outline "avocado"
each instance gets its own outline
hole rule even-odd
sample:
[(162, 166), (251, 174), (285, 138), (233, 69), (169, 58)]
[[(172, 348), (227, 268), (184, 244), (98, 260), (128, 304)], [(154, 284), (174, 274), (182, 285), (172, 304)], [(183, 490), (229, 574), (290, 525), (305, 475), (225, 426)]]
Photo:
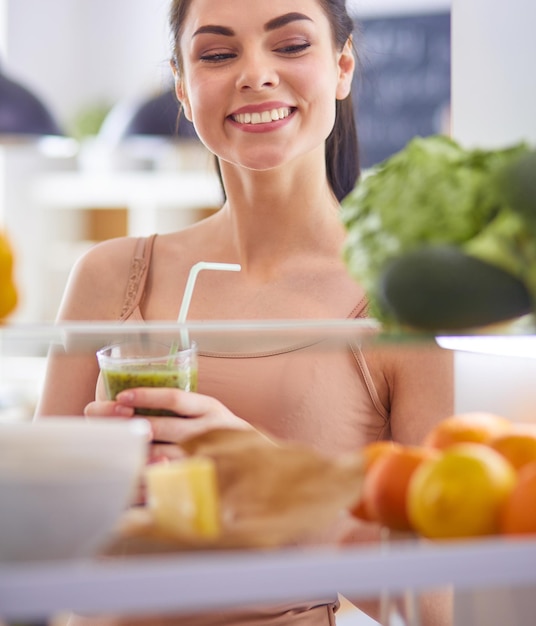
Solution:
[(532, 311), (532, 301), (525, 284), (511, 274), (498, 267), (466, 254), (457, 247), (440, 245), (423, 247), (401, 255), (387, 263), (380, 276), (377, 294), (378, 302), (387, 317), (400, 325), (426, 330), (458, 330), (478, 327), (505, 321), (524, 315)]

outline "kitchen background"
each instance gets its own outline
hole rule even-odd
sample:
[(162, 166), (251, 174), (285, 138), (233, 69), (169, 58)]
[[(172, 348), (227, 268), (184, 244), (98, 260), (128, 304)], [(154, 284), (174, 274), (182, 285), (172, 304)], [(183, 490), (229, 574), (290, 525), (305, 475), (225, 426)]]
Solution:
[[(0, 72), (30, 89), (46, 105), (67, 138), (60, 141), (21, 141), (21, 137), (0, 141), (0, 226), (5, 229), (15, 250), (20, 302), (11, 322), (40, 322), (54, 319), (70, 269), (77, 258), (97, 240), (124, 234), (133, 235), (177, 229), (215, 210), (222, 199), (210, 158), (184, 122), (179, 125), (180, 139), (134, 136), (125, 141), (125, 129), (142, 103), (165, 92), (170, 86), (169, 54), (170, 42), (167, 27), (167, 0), (0, 0)], [(351, 7), (361, 26), (356, 38), (361, 67), (354, 83), (363, 164), (365, 168), (399, 150), (413, 135), (448, 131), (450, 92), (450, 2), (446, 0), (352, 0)], [(169, 100), (166, 111), (176, 117)]]

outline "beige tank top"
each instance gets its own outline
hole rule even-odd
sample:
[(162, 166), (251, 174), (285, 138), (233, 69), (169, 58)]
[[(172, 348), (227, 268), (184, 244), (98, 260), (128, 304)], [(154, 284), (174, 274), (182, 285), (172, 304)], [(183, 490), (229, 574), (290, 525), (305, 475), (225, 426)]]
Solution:
[[(226, 354), (199, 352), (199, 392), (216, 397), (237, 415), (249, 421), (257, 427), (278, 437), (307, 443), (324, 453), (335, 455), (354, 450), (367, 442), (386, 438), (390, 436), (389, 411), (380, 401), (361, 348), (350, 344), (347, 350), (321, 351), (316, 344), (298, 345), (265, 352)], [(335, 626), (334, 613), (339, 605), (335, 598), (314, 603), (304, 602), (213, 614), (166, 617), (111, 619), (73, 621), (72, 626), (135, 626), (175, 625), (204, 626), (282, 626), (287, 624), (309, 626)], [(144, 321), (141, 309), (150, 268), (155, 235), (138, 239), (132, 262), (120, 321)], [(347, 318), (366, 318), (366, 300), (361, 300)]]
[[(216, 397), (236, 414), (263, 430), (281, 438), (305, 442), (327, 454), (338, 454), (356, 449), (364, 443), (390, 437), (389, 412), (380, 400), (362, 350), (356, 345), (349, 345), (347, 350), (320, 350), (317, 344), (288, 346), (274, 351), (230, 354), (199, 352), (199, 392)], [(138, 239), (132, 261), (121, 320), (143, 321), (141, 308), (151, 264), (152, 251), (156, 235)], [(365, 298), (349, 313), (348, 318), (366, 318), (366, 303)]]
[[(201, 352), (199, 356), (199, 392), (216, 397), (236, 414), (277, 437), (305, 442), (329, 454), (336, 454), (355, 449), (363, 444), (390, 437), (389, 412), (379, 398), (363, 353), (358, 345), (349, 345), (347, 350), (319, 350), (317, 344), (307, 345), (294, 345), (266, 352), (224, 354)], [(150, 237), (138, 239), (132, 261), (121, 317), (122, 321), (144, 321), (141, 309), (151, 265), (151, 257), (156, 234)], [(347, 318), (366, 318), (367, 303), (363, 298), (349, 314)]]
[[(389, 410), (381, 402), (362, 351), (358, 345), (349, 345), (347, 350), (319, 350), (317, 344), (287, 346), (278, 350), (249, 353), (232, 353), (199, 352), (199, 392), (217, 398), (236, 414), (277, 437), (304, 442), (328, 454), (338, 454), (355, 449), (363, 444), (390, 437)], [(153, 246), (156, 235), (138, 239), (131, 266), (121, 317), (122, 321), (143, 321), (141, 307), (150, 270)], [(367, 303), (364, 298), (349, 314), (347, 318), (366, 318)]]

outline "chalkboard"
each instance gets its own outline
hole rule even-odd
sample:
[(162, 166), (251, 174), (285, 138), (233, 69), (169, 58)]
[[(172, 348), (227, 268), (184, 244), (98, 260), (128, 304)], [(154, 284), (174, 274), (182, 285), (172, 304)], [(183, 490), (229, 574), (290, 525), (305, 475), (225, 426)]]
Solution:
[(358, 67), (352, 88), (352, 94), (357, 118), (360, 149), (361, 165), (366, 168), (383, 160), (404, 147), (412, 137), (448, 132), (448, 115), (451, 89), (450, 70), (451, 63), (450, 24), (450, 12), (420, 15), (386, 16), (362, 19), (355, 17), (357, 27), (354, 38), (359, 58)]

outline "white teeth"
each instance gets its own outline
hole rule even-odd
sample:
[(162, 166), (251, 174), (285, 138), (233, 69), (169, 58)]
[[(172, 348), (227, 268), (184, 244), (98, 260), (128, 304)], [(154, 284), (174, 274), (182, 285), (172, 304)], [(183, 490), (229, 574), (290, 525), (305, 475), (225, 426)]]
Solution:
[(248, 113), (233, 115), (232, 119), (238, 123), (243, 124), (252, 124), (252, 125), (271, 122), (286, 118), (290, 115), (291, 109), (287, 107), (282, 107), (268, 111), (264, 111), (261, 113)]

